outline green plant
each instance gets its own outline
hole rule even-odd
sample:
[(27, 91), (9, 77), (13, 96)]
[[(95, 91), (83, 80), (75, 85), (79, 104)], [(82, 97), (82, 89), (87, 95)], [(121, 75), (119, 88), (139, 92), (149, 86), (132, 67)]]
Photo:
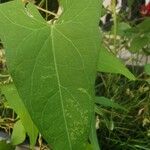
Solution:
[[(112, 75), (104, 73), (99, 73), (98, 75), (96, 92), (97, 90), (97, 101), (101, 104), (96, 106), (96, 112), (99, 117), (100, 122), (98, 132), (97, 130), (98, 138), (102, 148), (111, 150), (112, 149), (118, 150), (125, 149), (133, 149), (137, 150), (141, 149), (149, 149), (150, 146), (149, 141), (149, 130), (150, 126), (149, 122), (150, 110), (149, 96), (150, 92), (149, 83), (145, 80), (149, 77), (146, 74), (141, 76), (140, 73), (140, 79), (135, 81), (130, 81), (122, 76), (118, 75)], [(108, 97), (110, 99), (106, 100), (104, 97)], [(102, 96), (102, 101), (101, 99)]]
[[(1, 86), (2, 91), (4, 92), (8, 101), (11, 104), (9, 96), (11, 95), (14, 90), (18, 93), (12, 106), (22, 121), (32, 123), (32, 119), (39, 131), (54, 150), (85, 150), (88, 142), (89, 135), (94, 150), (98, 150), (99, 148), (96, 139), (95, 128), (93, 127), (95, 123), (94, 112), (94, 105), (95, 101), (94, 90), (94, 86), (96, 71), (120, 73), (132, 80), (135, 80), (134, 75), (113, 55), (109, 53), (105, 47), (101, 45), (101, 39), (97, 23), (100, 15), (99, 1), (87, 0), (78, 1), (74, 0), (67, 1), (63, 0), (60, 0), (60, 7), (62, 11), (61, 15), (47, 22), (41, 17), (34, 5), (29, 4), (25, 7), (21, 1), (16, 0), (11, 2), (0, 5), (0, 25), (0, 37), (4, 45), (9, 71), (13, 79), (15, 86), (5, 87)], [(35, 126), (34, 131), (26, 128), (26, 132), (30, 135), (31, 143), (33, 146), (37, 134), (37, 130)], [(27, 117), (23, 116), (18, 106), (19, 102), (25, 113)], [(93, 123), (91, 135), (91, 125)]]

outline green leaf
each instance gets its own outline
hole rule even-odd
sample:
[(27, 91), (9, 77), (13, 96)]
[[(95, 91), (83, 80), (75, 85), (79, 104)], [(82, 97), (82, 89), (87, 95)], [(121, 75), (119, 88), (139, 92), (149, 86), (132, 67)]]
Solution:
[(95, 103), (106, 107), (110, 107), (116, 109), (120, 109), (126, 111), (128, 110), (126, 109), (122, 106), (115, 102), (110, 99), (103, 97), (96, 97)]
[(150, 30), (150, 19), (148, 16), (147, 18), (135, 27), (136, 29), (137, 27), (137, 32), (138, 30), (141, 34), (141, 32), (146, 34), (150, 32), (149, 28)]
[(134, 145), (134, 147), (142, 150), (149, 150), (149, 148), (144, 146), (138, 145)]
[(34, 125), (32, 120), (27, 110), (24, 105), (24, 104), (21, 100), (15, 87), (13, 84), (6, 84), (8, 85), (4, 85), (0, 87), (2, 92), (5, 96), (11, 108), (13, 108), (16, 113), (18, 114), (25, 129), (30, 139), (30, 144), (32, 148), (35, 145), (38, 134), (38, 131), (35, 125)]
[(8, 67), (18, 91), (19, 94), (37, 127), (47, 141), (52, 146), (54, 150), (85, 150), (91, 126), (91, 121), (94, 111), (94, 86), (96, 71), (96, 64), (98, 57), (98, 51), (100, 47), (100, 41), (98, 25), (99, 19), (99, 0), (68, 0), (61, 0), (60, 5), (64, 8), (61, 17), (49, 24), (40, 16), (37, 10), (33, 5), (29, 4), (26, 10), (20, 0), (0, 5), (0, 25), (1, 23), (0, 33), (6, 52)]
[(144, 67), (144, 71), (149, 75), (150, 75), (150, 64), (146, 64)]
[(139, 37), (141, 36), (137, 36), (133, 38), (131, 42), (130, 51), (134, 52), (138, 52), (140, 50), (145, 46), (149, 44), (148, 37), (147, 36)]
[(135, 80), (136, 79), (135, 77), (126, 67), (119, 59), (109, 52), (108, 52), (106, 48), (102, 46), (100, 52), (99, 59), (97, 67), (97, 71), (110, 73), (114, 73), (121, 74), (125, 76), (131, 80)]
[[(117, 34), (122, 36), (126, 35), (126, 30), (129, 30), (131, 28), (130, 25), (124, 22), (118, 22), (117, 27)], [(113, 27), (114, 29), (114, 26)], [(112, 30), (113, 32), (113, 29)]]
[(150, 77), (149, 79), (145, 79), (145, 82), (146, 80), (149, 85), (150, 83)]
[(90, 144), (88, 144), (86, 150), (94, 150), (92, 145)]
[(0, 150), (16, 150), (14, 149), (16, 148), (9, 143), (5, 143), (7, 142), (3, 140), (1, 141), (0, 142)]
[(14, 125), (12, 134), (11, 139), (12, 144), (15, 145), (21, 144), (25, 139), (26, 138), (26, 134), (24, 126), (23, 126), (21, 121), (19, 121), (21, 120), (17, 121)]

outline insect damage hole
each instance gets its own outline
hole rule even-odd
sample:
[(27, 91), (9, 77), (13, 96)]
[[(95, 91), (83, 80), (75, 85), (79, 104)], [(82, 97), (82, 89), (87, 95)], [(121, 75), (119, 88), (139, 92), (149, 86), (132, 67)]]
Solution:
[(36, 6), (42, 16), (46, 21), (51, 22), (53, 20), (57, 20), (62, 13), (62, 10), (60, 6), (59, 7), (59, 3), (58, 0), (36, 0), (35, 3)]

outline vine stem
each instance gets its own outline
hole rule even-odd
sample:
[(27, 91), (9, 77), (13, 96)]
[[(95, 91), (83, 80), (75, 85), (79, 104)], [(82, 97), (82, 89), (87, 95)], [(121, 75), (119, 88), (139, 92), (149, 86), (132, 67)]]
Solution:
[[(37, 9), (42, 11), (46, 13), (46, 14), (55, 15), (53, 16), (58, 17), (58, 15), (57, 14), (47, 10), (40, 7), (41, 5), (44, 1), (45, 0), (42, 0), (38, 6), (36, 5), (35, 5)], [(31, 0), (23, 0), (21, 1), (25, 4), (29, 4), (27, 3), (30, 2), (35, 3)], [(46, 8), (47, 6), (47, 0), (46, 2)]]
[(112, 10), (113, 16), (112, 14), (113, 18), (114, 28), (113, 28), (114, 42), (114, 47), (116, 53), (117, 49), (116, 51), (116, 45), (117, 31), (117, 22), (116, 9), (116, 0), (112, 0)]
[(0, 74), (0, 77), (3, 78), (9, 77), (11, 75), (6, 75)]
[(38, 6), (36, 6), (36, 8), (48, 14), (53, 15), (56, 17), (58, 17), (58, 15), (57, 14), (50, 11), (44, 9)]

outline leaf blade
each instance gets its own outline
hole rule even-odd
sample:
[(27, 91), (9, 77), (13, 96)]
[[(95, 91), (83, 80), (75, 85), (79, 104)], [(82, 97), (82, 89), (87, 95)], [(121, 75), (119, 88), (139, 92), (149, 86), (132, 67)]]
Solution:
[(131, 73), (119, 59), (114, 56), (109, 52), (107, 50), (104, 46), (102, 46), (100, 52), (100, 54), (98, 63), (97, 67), (97, 71), (109, 73), (114, 73), (121, 74), (125, 76), (129, 79), (132, 80), (136, 80), (135, 76)]
[(106, 107), (110, 107), (116, 109), (118, 109), (126, 111), (128, 110), (126, 109), (117, 103), (113, 101), (112, 100), (105, 97), (96, 97), (95, 103)]
[(35, 145), (38, 134), (38, 131), (31, 118), (28, 112), (20, 98), (16, 89), (14, 85), (13, 84), (9, 84), (7, 85), (3, 85), (0, 87), (2, 92), (5, 96), (10, 106), (17, 114), (18, 115), (19, 115), (21, 121), (28, 135), (29, 136), (31, 148), (32, 147)]
[(24, 126), (23, 126), (21, 121), (19, 121), (21, 120), (17, 121), (14, 125), (12, 134), (11, 139), (13, 145), (17, 145), (22, 143), (25, 139), (26, 138), (26, 134)]
[[(32, 118), (42, 134), (48, 142), (55, 149), (75, 150), (76, 149), (85, 150), (90, 129), (90, 124), (94, 111), (93, 106), (94, 90), (93, 90), (96, 71), (95, 67), (98, 53), (99, 43), (99, 36), (98, 27), (95, 22), (98, 22), (99, 10), (94, 10), (99, 7), (98, 5), (98, 0), (96, 1), (89, 0), (86, 5), (86, 0), (79, 3), (73, 1), (61, 1), (64, 6), (64, 13), (56, 24), (49, 25), (41, 19), (37, 20), (38, 16), (37, 12), (32, 6), (28, 8), (29, 15), (18, 1), (12, 2), (14, 9), (19, 11), (13, 11), (13, 14), (6, 12), (7, 18), (2, 11), (9, 10), (13, 6), (7, 5), (0, 6), (0, 16), (4, 22), (2, 20), (3, 29), (0, 29), (1, 35), (6, 46), (5, 45), (8, 65), (19, 94), (32, 117)], [(67, 4), (76, 4), (71, 6), (73, 11), (70, 18), (68, 15), (66, 7), (71, 7)], [(86, 18), (93, 18), (89, 23)], [(11, 29), (10, 32), (6, 32), (8, 27)], [(84, 29), (88, 22), (88, 29)], [(72, 16), (77, 13), (76, 17)], [(13, 38), (13, 42), (9, 40)], [(10, 50), (7, 49), (14, 49), (14, 51)], [(81, 10), (85, 7), (84, 11)]]

